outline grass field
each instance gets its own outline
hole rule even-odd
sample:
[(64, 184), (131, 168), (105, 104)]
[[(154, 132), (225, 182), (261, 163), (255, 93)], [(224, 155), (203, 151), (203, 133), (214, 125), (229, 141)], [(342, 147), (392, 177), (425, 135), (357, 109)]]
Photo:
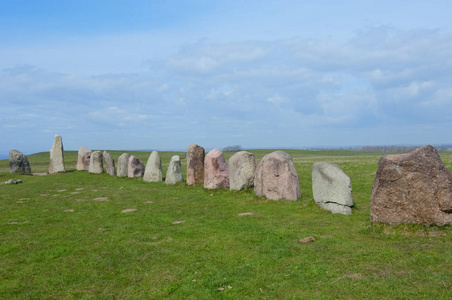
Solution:
[[(450, 299), (452, 295), (452, 226), (422, 226), (416, 225), (390, 226), (370, 223), (370, 194), (380, 154), (346, 151), (316, 151), (284, 150), (292, 156), (299, 175), (303, 197), (297, 202), (272, 201), (255, 196), (253, 191), (206, 190), (201, 186), (189, 186), (182, 184), (167, 186), (163, 183), (148, 183), (138, 179), (121, 178), (75, 171), (77, 155), (76, 151), (65, 151), (66, 173), (43, 176), (10, 175), (7, 160), (0, 160), (0, 183), (13, 178), (23, 180), (22, 185), (0, 185), (0, 299), (45, 299), (80, 298), (107, 299), (397, 299)], [(316, 206), (312, 197), (310, 169), (314, 161), (337, 163), (352, 180), (354, 207), (350, 216), (332, 214)], [(28, 156), (33, 172), (48, 172), (49, 153), (39, 153)], [(165, 175), (171, 155), (184, 153), (160, 152)], [(441, 157), (448, 168), (452, 170), (452, 153), (442, 153)], [(141, 158), (145, 164), (150, 152), (127, 152)], [(273, 150), (250, 150), (258, 159)], [(303, 244), (298, 240), (310, 236), (315, 237), (315, 242)], [(124, 151), (109, 151), (116, 160)], [(127, 209), (137, 209), (133, 212), (122, 213)], [(251, 211), (252, 215), (238, 216)], [(182, 159), (184, 174), (186, 161)]]

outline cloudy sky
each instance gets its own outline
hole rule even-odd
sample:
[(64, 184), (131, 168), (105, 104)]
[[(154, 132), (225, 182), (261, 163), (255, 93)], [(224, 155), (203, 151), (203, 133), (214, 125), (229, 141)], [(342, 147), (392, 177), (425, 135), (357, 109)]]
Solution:
[(27, 154), (50, 150), (55, 133), (62, 136), (65, 149), (75, 150), (82, 146), (94, 149), (120, 149), (183, 150), (193, 142), (208, 149), (236, 145), (246, 148), (305, 148), (319, 146), (335, 146), (452, 143), (452, 3), (448, 1), (385, 1), (328, 1), (204, 0), (178, 1), (88, 0), (42, 1), (0, 0), (0, 155), (16, 149)]

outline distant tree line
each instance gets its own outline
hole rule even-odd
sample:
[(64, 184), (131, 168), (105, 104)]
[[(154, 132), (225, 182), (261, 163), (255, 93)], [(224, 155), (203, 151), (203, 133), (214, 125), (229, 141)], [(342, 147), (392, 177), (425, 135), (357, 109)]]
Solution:
[(242, 146), (238, 145), (234, 145), (232, 146), (227, 146), (222, 149), (223, 152), (236, 152), (241, 151), (243, 150)]

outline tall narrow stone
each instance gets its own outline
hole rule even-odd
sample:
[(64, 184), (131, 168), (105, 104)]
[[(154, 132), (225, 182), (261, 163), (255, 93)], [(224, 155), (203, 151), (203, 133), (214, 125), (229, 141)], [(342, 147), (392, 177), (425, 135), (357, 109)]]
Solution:
[(84, 171), (82, 170), (88, 171), (89, 169), (90, 159), (92, 151), (89, 149), (85, 147), (80, 147), (78, 151), (77, 167), (76, 165), (77, 170)]
[(288, 153), (281, 151), (276, 151), (264, 156), (257, 165), (256, 170), (254, 184), (254, 190), (257, 196), (264, 196), (269, 199), (274, 200), (278, 200), (283, 199), (295, 201), (301, 196), (298, 174), (295, 168), (291, 157)]
[(49, 173), (51, 174), (61, 172), (65, 172), (64, 160), (63, 147), (62, 139), (60, 135), (55, 135), (55, 137), (54, 142), (50, 151), (50, 156)]
[(191, 144), (188, 148), (186, 156), (187, 164), (187, 184), (189, 185), (202, 184), (204, 181), (204, 166), (205, 152), (204, 148), (200, 146), (195, 144)]
[(254, 180), (256, 164), (254, 156), (252, 153), (245, 151), (240, 151), (231, 156), (229, 160), (229, 181), (231, 190), (239, 190), (246, 189), (254, 185)]
[(127, 177), (128, 175), (128, 163), (130, 156), (128, 153), (124, 153), (118, 158), (117, 175), (119, 177)]
[(92, 173), (99, 174), (103, 173), (103, 159), (102, 152), (100, 151), (93, 151), (90, 158), (89, 172)]
[(113, 158), (110, 153), (109, 153), (106, 151), (104, 151), (102, 157), (103, 155), (103, 159), (106, 173), (112, 176), (113, 176), (116, 174), (115, 167), (115, 163)]
[(153, 151), (150, 155), (150, 156), (147, 162), (143, 178), (144, 181), (151, 182), (160, 182), (163, 180), (161, 159), (158, 152), (157, 151)]
[(14, 173), (31, 174), (31, 168), (27, 158), (24, 154), (19, 151), (15, 150), (10, 150), (9, 153), (9, 159), (10, 173)]
[(181, 167), (180, 156), (176, 155), (171, 158), (171, 159), (166, 175), (165, 184), (169, 185), (170, 184), (175, 184), (181, 182), (183, 182), (183, 175)]
[(144, 173), (145, 167), (142, 161), (138, 158), (132, 155), (129, 157), (128, 164), (128, 177), (130, 178), (143, 177)]
[(222, 152), (218, 149), (213, 149), (205, 156), (204, 167), (204, 188), (209, 189), (225, 188), (229, 188), (229, 169)]

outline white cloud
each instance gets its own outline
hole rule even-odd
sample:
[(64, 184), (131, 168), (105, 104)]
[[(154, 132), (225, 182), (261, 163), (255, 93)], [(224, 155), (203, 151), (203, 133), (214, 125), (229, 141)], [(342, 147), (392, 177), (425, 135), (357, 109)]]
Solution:
[(452, 35), (434, 30), (400, 31), (377, 27), (360, 33), (349, 42), (296, 38), (268, 41), (228, 42), (224, 43), (204, 41), (186, 45), (162, 58), (150, 57), (149, 70), (133, 73), (122, 73), (88, 76), (51, 72), (32, 66), (22, 66), (3, 70), (0, 74), (0, 99), (2, 106), (0, 117), (4, 127), (8, 124), (9, 133), (0, 136), (4, 140), (26, 127), (42, 139), (42, 134), (59, 133), (73, 137), (74, 148), (92, 143), (105, 148), (126, 148), (128, 144), (138, 148), (153, 148), (146, 143), (159, 143), (161, 148), (183, 148), (192, 142), (209, 143), (206, 147), (242, 143), (251, 146), (275, 147), (279, 145), (292, 146), (367, 144), (372, 142), (371, 136), (360, 132), (364, 129), (374, 132), (395, 127), (399, 138), (417, 131), (419, 143), (428, 141), (431, 134), (425, 133), (426, 126), (442, 131), (444, 142), (448, 142), (452, 137), (441, 125), (451, 121)]

